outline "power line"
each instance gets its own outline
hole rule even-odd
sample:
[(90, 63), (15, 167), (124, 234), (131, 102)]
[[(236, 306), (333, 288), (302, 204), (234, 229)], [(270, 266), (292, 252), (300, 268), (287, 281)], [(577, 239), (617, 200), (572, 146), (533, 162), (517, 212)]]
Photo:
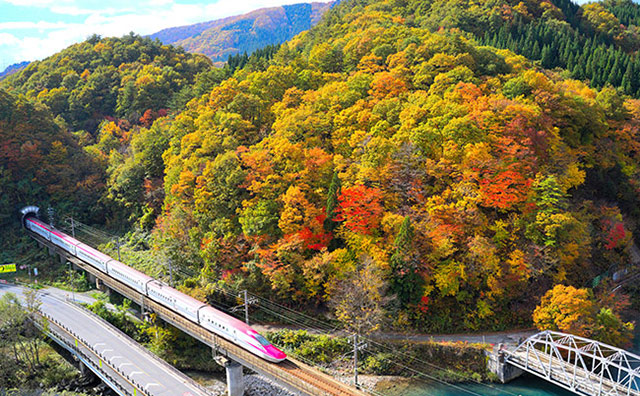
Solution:
[[(363, 338), (378, 348), (382, 348), (395, 354), (400, 354), (407, 358), (417, 362), (422, 363), (432, 368), (442, 371), (448, 370), (444, 368), (410, 355), (405, 352), (396, 350), (386, 345), (382, 344), (367, 337)], [(260, 308), (276, 316), (296, 325), (309, 328), (309, 325), (284, 314), (272, 310), (260, 304)], [(469, 393), (476, 394), (476, 393), (445, 382), (427, 374), (394, 361), (394, 364), (415, 373), (420, 373), (424, 376), (435, 381), (451, 386), (459, 390), (463, 390)], [(459, 378), (472, 381), (493, 390), (501, 391), (493, 385), (483, 383), (466, 374), (453, 371), (448, 371)], [(323, 324), (320, 320), (292, 310), (281, 305), (257, 296), (260, 299), (294, 312), (299, 315), (313, 320), (317, 323)], [(327, 331), (330, 331), (335, 328), (323, 326), (322, 329), (315, 327), (310, 327), (311, 330), (315, 330), (323, 334)], [(222, 288), (218, 286), (217, 289), (224, 293), (231, 294)], [(504, 392), (514, 396), (518, 396), (517, 394), (507, 391)]]
[[(336, 330), (349, 333), (337, 325), (330, 325), (325, 321), (297, 311), (286, 306), (265, 298), (249, 291), (247, 294), (255, 298), (260, 302), (257, 306), (260, 310), (296, 326), (312, 330), (324, 335), (335, 336)], [(120, 238), (75, 220), (73, 220), (73, 230), (93, 237), (105, 244)], [(362, 337), (377, 348), (401, 355), (413, 361), (418, 362), (437, 370), (448, 371), (441, 367), (413, 356), (367, 337)], [(456, 385), (448, 383), (437, 378), (395, 361), (393, 363), (415, 374), (468, 393), (478, 395), (474, 392)], [(236, 300), (238, 291), (229, 290), (218, 285), (214, 285), (214, 288), (228, 298)], [(491, 385), (480, 382), (468, 375), (456, 372), (450, 372), (463, 380), (469, 380), (495, 390), (500, 390)], [(174, 269), (180, 274), (187, 277), (197, 277), (198, 273), (194, 269), (178, 267)], [(230, 311), (232, 307), (221, 302), (215, 302), (218, 306), (229, 314), (240, 319), (236, 313)], [(328, 370), (328, 366), (322, 366), (301, 356), (296, 357), (311, 365)], [(64, 228), (69, 231), (69, 224), (70, 218), (66, 218)], [(333, 360), (330, 365), (342, 358), (350, 352)], [(512, 396), (519, 396), (513, 392), (504, 391)], [(261, 321), (256, 320), (260, 324), (267, 324)]]

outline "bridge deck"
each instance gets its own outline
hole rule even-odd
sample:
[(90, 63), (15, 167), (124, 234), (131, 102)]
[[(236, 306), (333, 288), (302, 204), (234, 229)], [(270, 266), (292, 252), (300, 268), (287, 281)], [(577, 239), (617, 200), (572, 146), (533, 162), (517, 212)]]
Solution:
[[(208, 394), (192, 380), (174, 368), (152, 354), (118, 330), (92, 313), (65, 301), (44, 291), (37, 294), (41, 302), (40, 313), (49, 320), (47, 331), (52, 338), (79, 358), (105, 381), (120, 395), (179, 396), (204, 396)], [(24, 292), (22, 288), (9, 285), (0, 285), (0, 294), (11, 292), (19, 296)]]

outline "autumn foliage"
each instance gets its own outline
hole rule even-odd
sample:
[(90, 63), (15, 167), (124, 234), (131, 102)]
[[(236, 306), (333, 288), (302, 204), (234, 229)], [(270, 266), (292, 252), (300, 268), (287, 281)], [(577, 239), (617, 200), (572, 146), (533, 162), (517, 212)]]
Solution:
[(344, 222), (344, 227), (353, 233), (371, 234), (379, 224), (383, 211), (380, 201), (382, 196), (380, 190), (373, 188), (369, 188), (363, 185), (358, 185), (353, 187), (343, 189), (338, 199), (339, 201), (336, 217), (332, 220), (339, 222)]
[[(627, 333), (616, 303), (603, 303), (583, 287), (629, 265), (640, 218), (640, 103), (609, 86), (600, 89), (510, 51), (481, 44), (493, 38), (474, 36), (476, 27), (562, 19), (562, 10), (548, 1), (513, 3), (500, 0), (497, 9), (486, 2), (419, 1), (361, 0), (339, 2), (317, 26), (264, 55), (254, 54), (232, 68), (207, 69), (208, 62), (135, 37), (100, 40), (68, 50), (102, 57), (136, 45), (145, 50), (120, 69), (83, 67), (45, 85), (44, 61), (7, 81), (46, 111), (57, 113), (56, 125), (74, 130), (77, 147), (54, 128), (46, 137), (13, 133), (0, 143), (0, 180), (11, 179), (14, 197), (20, 197), (22, 185), (35, 177), (51, 196), (67, 198), (65, 191), (92, 190), (104, 182), (97, 201), (108, 206), (109, 224), (132, 225), (151, 234), (144, 241), (157, 256), (167, 258), (189, 275), (188, 284), (206, 290), (218, 282), (269, 296), (283, 303), (349, 321), (367, 321), (364, 331), (386, 328), (442, 332), (530, 326), (536, 302), (541, 302), (532, 319), (538, 326), (603, 338), (608, 334), (619, 334), (612, 342), (623, 344)], [(87, 114), (84, 97), (79, 95), (84, 89), (110, 93), (108, 103), (99, 103), (100, 112)], [(88, 157), (106, 172), (86, 174), (68, 173), (69, 163)], [(74, 111), (65, 107), (65, 98), (75, 98)], [(36, 160), (46, 166), (22, 168)], [(557, 21), (553, 26), (573, 29)]]
[(542, 298), (540, 304), (533, 313), (533, 321), (539, 330), (554, 330), (599, 340), (614, 346), (626, 347), (630, 346), (633, 335), (634, 323), (625, 323), (609, 307), (599, 307), (590, 293), (587, 289), (578, 289), (572, 286), (556, 285), (553, 289), (548, 291)]
[[(201, 245), (203, 238), (213, 241), (198, 263), (177, 260), (194, 269), (207, 268), (202, 283), (217, 281), (231, 259), (239, 272), (224, 272), (228, 284), (260, 290), (301, 306), (333, 307), (335, 312), (346, 312), (345, 280), (356, 279), (365, 264), (382, 277), (384, 294), (372, 305), (389, 311), (394, 320), (386, 326), (441, 331), (530, 325), (535, 302), (554, 284), (584, 285), (614, 265), (622, 267), (628, 262), (634, 214), (606, 201), (596, 176), (624, 168), (616, 180), (626, 193), (617, 195), (636, 203), (640, 173), (635, 152), (626, 150), (640, 140), (639, 102), (629, 99), (616, 100), (609, 92), (540, 68), (515, 53), (482, 46), (452, 30), (414, 26), (404, 17), (416, 11), (417, 1), (386, 8), (388, 2), (370, 0), (355, 10), (341, 3), (315, 28), (280, 47), (269, 63), (256, 59), (193, 101), (171, 121), (169, 146), (163, 155), (165, 166), (164, 189), (167, 193), (160, 218), (195, 225), (179, 239), (184, 252)], [(243, 258), (213, 247), (240, 238), (250, 246)], [(584, 331), (579, 320), (563, 328)], [(380, 306), (388, 297), (395, 302)]]

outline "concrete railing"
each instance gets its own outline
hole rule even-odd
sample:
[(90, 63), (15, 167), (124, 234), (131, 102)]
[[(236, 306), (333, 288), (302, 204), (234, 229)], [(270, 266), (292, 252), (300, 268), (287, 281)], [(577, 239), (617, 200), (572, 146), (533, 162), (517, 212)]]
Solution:
[[(67, 334), (55, 333), (52, 327), (45, 324), (37, 322), (42, 331), (46, 332), (48, 336), (52, 337), (66, 349), (79, 357), (82, 357), (88, 367), (102, 379), (117, 393), (136, 396), (152, 396), (145, 391), (143, 386), (125, 372), (114, 366), (110, 362), (102, 353), (95, 350), (90, 346), (88, 342), (78, 335), (69, 327), (44, 312), (37, 312), (41, 317), (47, 320), (50, 325), (52, 323)], [(103, 363), (115, 373), (119, 375), (121, 380), (127, 383), (133, 388), (133, 392), (122, 385), (119, 380), (112, 377), (109, 372), (102, 368)], [(70, 337), (74, 340), (73, 344), (66, 339), (65, 335)], [(84, 352), (82, 347), (87, 351), (91, 353), (93, 357)]]

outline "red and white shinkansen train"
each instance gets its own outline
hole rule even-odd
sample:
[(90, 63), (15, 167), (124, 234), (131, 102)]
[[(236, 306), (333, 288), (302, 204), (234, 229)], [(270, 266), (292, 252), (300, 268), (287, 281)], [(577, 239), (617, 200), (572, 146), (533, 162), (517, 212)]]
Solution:
[(116, 260), (44, 223), (37, 218), (38, 208), (32, 206), (22, 209), (23, 223), (25, 228), (110, 276), (151, 299), (190, 320), (240, 346), (261, 358), (274, 362), (280, 362), (286, 358), (286, 354), (271, 344), (261, 335), (252, 328), (243, 322), (187, 295)]

